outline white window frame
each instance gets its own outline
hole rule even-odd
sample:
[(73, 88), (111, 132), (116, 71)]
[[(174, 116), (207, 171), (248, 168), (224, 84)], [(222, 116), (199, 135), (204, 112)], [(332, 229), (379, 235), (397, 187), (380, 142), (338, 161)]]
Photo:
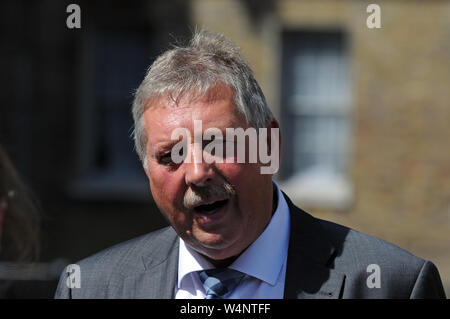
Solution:
[[(294, 93), (286, 99), (284, 107), (290, 108), (289, 112), (297, 119), (310, 116), (314, 117), (329, 116), (336, 118), (342, 116), (347, 125), (347, 132), (344, 143), (347, 150), (343, 153), (344, 168), (341, 172), (328, 169), (326, 167), (314, 166), (308, 169), (297, 170), (293, 169), (292, 175), (278, 183), (293, 201), (304, 207), (323, 209), (345, 209), (352, 203), (354, 196), (354, 186), (349, 176), (352, 162), (353, 127), (352, 122), (352, 96), (350, 59), (349, 52), (343, 51), (339, 57), (338, 68), (341, 75), (344, 68), (346, 73), (341, 80), (347, 83), (338, 83), (342, 87), (336, 89), (330, 95), (322, 94), (322, 88), (319, 94), (313, 95)], [(334, 67), (332, 60), (327, 67)], [(315, 67), (304, 62), (303, 66)], [(309, 58), (306, 54), (297, 58)], [(320, 82), (311, 84), (321, 86)], [(288, 120), (296, 121), (289, 116)], [(297, 146), (292, 145), (293, 151)], [(317, 76), (314, 81), (319, 81)], [(319, 145), (312, 145), (313, 148)], [(324, 62), (315, 62), (319, 64)], [(300, 105), (302, 107), (294, 107)]]

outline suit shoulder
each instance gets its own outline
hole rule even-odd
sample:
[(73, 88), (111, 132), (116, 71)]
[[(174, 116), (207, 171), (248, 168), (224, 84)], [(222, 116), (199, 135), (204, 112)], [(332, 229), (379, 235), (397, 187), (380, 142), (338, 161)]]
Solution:
[[(344, 291), (342, 298), (445, 298), (445, 295), (438, 270), (433, 263), (416, 256), (405, 250), (389, 242), (328, 221), (319, 220), (327, 236), (335, 248), (335, 257), (329, 265), (330, 267), (346, 276), (345, 283), (347, 287)], [(371, 284), (378, 282), (375, 290)]]
[(176, 246), (178, 237), (172, 227), (167, 227), (138, 237), (137, 237), (110, 247), (75, 263), (78, 266), (81, 283), (79, 289), (68, 289), (66, 283), (68, 276), (66, 269), (61, 274), (55, 297), (56, 298), (107, 298), (111, 281), (117, 282), (124, 278), (144, 271), (153, 264), (161, 262), (168, 257), (170, 253)]
[(141, 259), (144, 254), (150, 256), (161, 248), (165, 244), (170, 245), (177, 236), (172, 227), (167, 227), (117, 244), (103, 250), (83, 259), (76, 263), (77, 264), (85, 268), (100, 267), (104, 270), (115, 268), (119, 272), (125, 268), (128, 272), (142, 263)]
[(320, 223), (325, 230), (328, 237), (337, 250), (336, 255), (335, 263), (344, 262), (348, 265), (352, 264), (356, 266), (360, 266), (372, 264), (381, 265), (385, 268), (400, 271), (404, 274), (414, 274), (416, 277), (426, 260), (416, 256), (404, 249), (394, 244), (381, 239), (332, 222), (318, 219)]

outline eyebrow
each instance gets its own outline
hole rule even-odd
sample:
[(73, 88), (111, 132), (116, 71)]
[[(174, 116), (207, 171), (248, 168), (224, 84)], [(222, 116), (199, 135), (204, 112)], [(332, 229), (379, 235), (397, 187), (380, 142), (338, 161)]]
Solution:
[(162, 142), (156, 144), (155, 146), (158, 148), (161, 148), (173, 145), (174, 144), (178, 141), (176, 140), (172, 140), (168, 141)]
[(167, 141), (163, 141), (158, 143), (153, 147), (151, 147), (151, 148), (153, 155), (158, 154), (156, 153), (161, 153), (163, 150), (168, 149), (172, 147), (177, 143), (183, 139), (181, 138), (176, 139)]
[(156, 153), (161, 151), (162, 150), (169, 148), (171, 148), (175, 143), (176, 145), (176, 141), (170, 141), (168, 142), (162, 142), (157, 144), (152, 148), (154, 149)]

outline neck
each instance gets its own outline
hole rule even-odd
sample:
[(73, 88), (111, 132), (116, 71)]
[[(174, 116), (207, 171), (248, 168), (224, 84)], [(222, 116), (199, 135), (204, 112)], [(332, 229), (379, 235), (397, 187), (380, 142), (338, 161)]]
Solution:
[(221, 260), (216, 260), (206, 257), (207, 260), (216, 268), (226, 268), (230, 266), (240, 255), (241, 254), (234, 256)]
[(277, 208), (278, 204), (278, 192), (276, 187), (274, 183), (272, 183), (273, 189), (273, 195), (272, 204), (273, 202), (272, 208), (272, 212), (271, 216), (273, 216)]

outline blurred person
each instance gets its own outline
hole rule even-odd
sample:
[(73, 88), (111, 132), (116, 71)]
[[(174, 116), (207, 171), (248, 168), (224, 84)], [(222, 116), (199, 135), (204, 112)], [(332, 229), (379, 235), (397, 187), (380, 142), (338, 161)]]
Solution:
[[(221, 35), (202, 31), (195, 34), (189, 45), (168, 50), (154, 62), (136, 92), (133, 107), (136, 149), (148, 178), (153, 198), (171, 226), (114, 246), (78, 262), (62, 273), (55, 297), (60, 298), (265, 298), (269, 299), (290, 298), (445, 298), (439, 272), (432, 262), (421, 259), (394, 245), (337, 224), (315, 218), (294, 205), (272, 179), (272, 173), (263, 173), (267, 160), (250, 161), (253, 150), (245, 145), (245, 162), (236, 161), (235, 153), (224, 155), (203, 144), (209, 129), (215, 130), (214, 141), (219, 145), (236, 145), (235, 139), (221, 139), (228, 129), (267, 129), (269, 133), (258, 136), (259, 146), (278, 156), (281, 138), (273, 134), (279, 127), (249, 66), (241, 57), (237, 47)], [(75, 269), (79, 276), (77, 285), (70, 284)], [(179, 128), (184, 128), (184, 134), (180, 141)], [(183, 154), (181, 162), (177, 157), (181, 149)]]
[[(36, 261), (39, 255), (40, 241), (40, 218), (37, 201), (29, 189), (21, 180), (18, 174), (2, 146), (0, 144), (0, 262), (14, 263), (19, 265)], [(8, 291), (11, 287), (13, 282), (7, 278), (1, 278), (4, 280), (0, 284), (0, 297), (8, 297)]]

